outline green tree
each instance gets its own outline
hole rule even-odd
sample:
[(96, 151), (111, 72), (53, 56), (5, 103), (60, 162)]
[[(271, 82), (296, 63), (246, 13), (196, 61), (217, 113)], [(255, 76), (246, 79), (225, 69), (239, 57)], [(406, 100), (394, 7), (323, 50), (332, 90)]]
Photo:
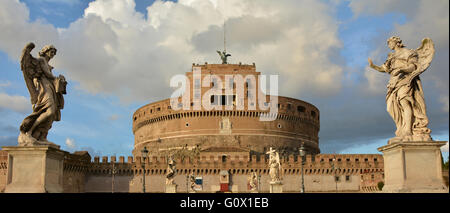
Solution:
[(379, 181), (377, 185), (379, 190), (381, 191), (384, 186), (384, 182), (380, 181), (380, 183)]

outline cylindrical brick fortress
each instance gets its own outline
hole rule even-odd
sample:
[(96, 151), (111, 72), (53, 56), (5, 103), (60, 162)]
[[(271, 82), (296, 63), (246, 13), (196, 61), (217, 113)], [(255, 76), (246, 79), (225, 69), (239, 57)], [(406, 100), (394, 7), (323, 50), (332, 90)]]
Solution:
[[(282, 154), (298, 154), (298, 149), (303, 142), (308, 154), (320, 154), (318, 134), (320, 127), (320, 114), (318, 109), (313, 105), (303, 101), (286, 97), (278, 96), (277, 113), (268, 115), (273, 117), (270, 121), (260, 121), (261, 113), (266, 113), (270, 110), (254, 109), (250, 106), (258, 102), (257, 95), (251, 93), (251, 88), (259, 88), (259, 81), (252, 84), (246, 83), (244, 87), (244, 98), (240, 99), (236, 92), (237, 86), (231, 86), (234, 95), (233, 106), (237, 100), (243, 100), (244, 109), (233, 108), (228, 110), (223, 107), (219, 110), (215, 109), (209, 110), (195, 110), (193, 106), (189, 110), (184, 109), (174, 110), (169, 99), (160, 101), (146, 105), (138, 109), (133, 115), (133, 132), (135, 136), (134, 156), (140, 156), (144, 145), (149, 151), (152, 156), (164, 155), (175, 150), (200, 150), (210, 147), (238, 147), (253, 153), (264, 153), (272, 147)], [(202, 78), (207, 74), (215, 75), (222, 79), (226, 76), (241, 75), (245, 76), (254, 75), (257, 80), (260, 73), (256, 72), (254, 65), (221, 64), (193, 65), (193, 69), (197, 68), (201, 69)], [(190, 88), (194, 88), (194, 81), (193, 72), (189, 72), (185, 75), (190, 83)], [(201, 95), (203, 96), (207, 90), (214, 86), (213, 82), (211, 87), (201, 87)], [(194, 106), (195, 90), (189, 99)], [(266, 100), (271, 99), (264, 95)], [(212, 103), (214, 98), (210, 98)]]

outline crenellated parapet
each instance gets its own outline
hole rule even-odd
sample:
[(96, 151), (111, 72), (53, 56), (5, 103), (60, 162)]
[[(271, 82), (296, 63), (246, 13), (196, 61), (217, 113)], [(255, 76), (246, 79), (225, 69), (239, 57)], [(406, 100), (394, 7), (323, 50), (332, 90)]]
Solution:
[(64, 164), (63, 162), (64, 167), (64, 171), (71, 172), (83, 172), (87, 171), (90, 167), (90, 162), (91, 158), (87, 151), (80, 151), (72, 154), (66, 153), (64, 157)]
[(0, 150), (0, 170), (5, 170), (7, 169), (8, 161), (8, 156), (7, 152)]
[[(269, 173), (267, 156), (263, 155), (242, 155), (236, 155), (229, 158), (222, 159), (215, 156), (187, 157), (183, 159), (175, 159), (176, 167), (178, 175), (187, 175), (193, 173), (197, 175), (213, 175), (218, 174), (222, 170), (227, 170), (232, 174), (242, 174), (247, 175), (253, 172), (266, 175)], [(305, 163), (303, 167), (305, 175), (359, 175), (363, 173), (382, 172), (384, 167), (382, 155), (374, 154), (365, 154), (361, 155), (357, 154), (319, 154), (305, 156)], [(103, 175), (111, 175), (115, 168), (116, 174), (129, 175), (142, 175), (145, 166), (145, 171), (146, 175), (165, 175), (167, 167), (167, 159), (163, 156), (153, 156), (144, 160), (142, 157), (129, 157), (126, 163), (123, 156), (118, 158), (121, 159), (117, 162), (115, 157), (111, 157), (110, 161), (105, 155), (100, 163), (100, 157), (95, 157), (93, 162), (90, 165), (89, 173)], [(302, 158), (297, 155), (290, 155), (281, 159), (282, 170), (282, 174), (287, 175), (301, 175), (301, 168)]]
[(118, 160), (115, 155), (110, 157), (106, 156), (103, 156), (100, 162), (100, 157), (96, 156), (95, 155), (93, 162), (92, 161), (88, 170), (88, 173), (92, 175), (113, 175), (111, 174), (120, 175), (130, 175), (134, 174), (132, 169), (135, 162), (132, 156), (128, 156), (127, 161), (125, 161), (125, 157), (123, 156), (119, 156)]

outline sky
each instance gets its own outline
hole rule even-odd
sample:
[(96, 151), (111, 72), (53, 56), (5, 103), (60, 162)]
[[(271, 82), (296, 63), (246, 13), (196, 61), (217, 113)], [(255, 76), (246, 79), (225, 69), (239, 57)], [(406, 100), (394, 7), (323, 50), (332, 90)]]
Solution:
[[(385, 94), (389, 76), (368, 68), (367, 57), (372, 58), (375, 64), (382, 65), (390, 51), (385, 43), (388, 37), (395, 35), (400, 36), (407, 48), (418, 48), (422, 39), (428, 37), (435, 41), (436, 53), (429, 69), (421, 75), (433, 140), (449, 141), (449, 0), (443, 0), (322, 0), (181, 0), (177, 1), (127, 0), (1, 0), (0, 8), (0, 146), (16, 145), (20, 123), (31, 111), (29, 96), (20, 68), (19, 59), (22, 48), (31, 41), (37, 45), (32, 53), (36, 56), (39, 49), (48, 44), (54, 44), (59, 51), (50, 63), (55, 67), (54, 73), (64, 75), (68, 81), (67, 93), (61, 122), (54, 122), (47, 138), (68, 151), (87, 150), (92, 156), (103, 155), (129, 156), (133, 148), (132, 115), (135, 110), (148, 103), (168, 98), (175, 89), (169, 86), (170, 77), (190, 71), (192, 63), (221, 63), (216, 51), (223, 48), (223, 24), (225, 19), (227, 39), (227, 51), (232, 54), (229, 63), (256, 64), (257, 71), (267, 75), (274, 74), (279, 75), (279, 95), (300, 99), (313, 104), (321, 111), (320, 122), (319, 145), (322, 153), (357, 153), (382, 154), (376, 149), (387, 144), (388, 139), (394, 137), (395, 125), (386, 111)], [(444, 158), (448, 159), (448, 144), (442, 149)]]

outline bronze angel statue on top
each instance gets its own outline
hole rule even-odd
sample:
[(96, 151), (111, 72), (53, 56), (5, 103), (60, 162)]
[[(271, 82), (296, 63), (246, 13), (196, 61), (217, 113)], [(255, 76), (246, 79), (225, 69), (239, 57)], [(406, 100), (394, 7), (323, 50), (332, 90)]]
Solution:
[(221, 51), (217, 51), (217, 52), (221, 58), (222, 62), (222, 64), (228, 64), (227, 59), (227, 58), (231, 56), (231, 54), (227, 54), (226, 51), (220, 52)]
[(388, 54), (386, 62), (381, 66), (375, 66), (370, 58), (368, 60), (370, 67), (380, 72), (384, 72), (390, 74), (390, 79), (387, 88), (386, 102), (387, 104), (387, 110), (395, 122), (397, 129), (395, 133), (396, 137), (392, 138), (389, 142), (408, 141), (431, 141), (432, 139), (430, 135), (431, 131), (427, 126), (429, 121), (426, 112), (426, 108), (423, 89), (419, 75), (423, 73), (429, 66), (434, 56), (435, 49), (433, 41), (429, 38), (423, 39), (421, 46), (417, 49), (406, 49), (401, 40), (398, 36), (393, 36), (387, 40), (388, 47), (394, 51)]
[(49, 65), (49, 61), (55, 56), (57, 49), (52, 45), (45, 45), (39, 53), (39, 58), (34, 58), (31, 53), (35, 46), (34, 43), (29, 43), (24, 47), (20, 60), (21, 69), (23, 73), (25, 82), (29, 90), (32, 107), (33, 112), (24, 119), (20, 127), (20, 134), (18, 138), (18, 142), (19, 146), (48, 145), (57, 146), (47, 140), (47, 135), (49, 130), (52, 126), (53, 121), (60, 121), (61, 117), (60, 110), (64, 108), (64, 101), (63, 94), (66, 94), (66, 87), (67, 83), (63, 75), (55, 76), (52, 73), (53, 67)]

